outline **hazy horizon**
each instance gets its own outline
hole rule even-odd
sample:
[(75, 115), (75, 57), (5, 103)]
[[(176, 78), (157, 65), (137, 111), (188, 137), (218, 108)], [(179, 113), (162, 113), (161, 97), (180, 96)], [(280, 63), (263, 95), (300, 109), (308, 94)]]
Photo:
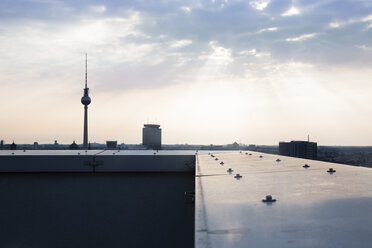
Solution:
[(238, 0), (180, 1), (111, 1), (8, 0), (0, 2), (0, 98), (2, 102), (0, 109), (0, 138), (9, 143), (52, 143), (56, 139), (60, 143), (82, 143), (83, 129), (83, 106), (80, 101), (83, 94), (85, 53), (88, 53), (88, 85), (92, 102), (89, 106), (89, 141), (102, 143), (109, 140), (133, 144), (141, 143), (143, 124), (155, 122), (161, 124), (163, 144), (228, 144), (234, 142), (274, 145), (280, 141), (307, 140), (307, 135), (319, 145), (372, 145), (372, 106), (371, 102), (372, 88), (372, 2), (364, 0), (321, 0), (308, 1), (262, 0), (242, 1)]

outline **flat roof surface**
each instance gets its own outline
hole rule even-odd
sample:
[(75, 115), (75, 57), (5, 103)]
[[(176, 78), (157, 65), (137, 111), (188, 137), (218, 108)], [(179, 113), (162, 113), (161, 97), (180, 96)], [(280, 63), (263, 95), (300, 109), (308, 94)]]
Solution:
[[(215, 157), (202, 153), (197, 156), (196, 167), (195, 244), (195, 248), (241, 247), (371, 247), (372, 235), (372, 169), (317, 161), (251, 152), (231, 151), (233, 152), (212, 152)], [(267, 203), (262, 201), (267, 195), (271, 195), (277, 202)], [(326, 172), (331, 167), (337, 171), (332, 174)], [(242, 176), (239, 180), (233, 177), (238, 173)], [(230, 168), (234, 171), (230, 174), (226, 171)], [(302, 166), (306, 164), (310, 165), (307, 169)]]

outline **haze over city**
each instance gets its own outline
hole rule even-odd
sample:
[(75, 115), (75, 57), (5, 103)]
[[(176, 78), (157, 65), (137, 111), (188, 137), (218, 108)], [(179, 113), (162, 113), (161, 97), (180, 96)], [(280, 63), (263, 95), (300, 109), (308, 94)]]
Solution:
[(88, 80), (92, 102), (89, 106), (89, 140), (99, 142), (112, 139), (127, 143), (141, 143), (141, 127), (148, 122), (161, 124), (163, 131), (163, 143), (224, 144), (240, 140), (244, 143), (275, 144), (280, 140), (306, 139), (308, 134), (321, 145), (371, 145), (372, 106), (370, 102), (372, 72), (371, 68), (372, 42), (372, 1), (272, 1), (266, 0), (248, 1), (80, 1), (36, 0), (9, 1), (0, 1), (0, 98), (2, 102), (0, 110), (0, 138), (8, 142), (14, 140), (18, 143), (49, 142), (57, 140), (61, 143), (82, 142), (83, 107), (80, 101), (84, 88), (85, 53), (88, 53)]

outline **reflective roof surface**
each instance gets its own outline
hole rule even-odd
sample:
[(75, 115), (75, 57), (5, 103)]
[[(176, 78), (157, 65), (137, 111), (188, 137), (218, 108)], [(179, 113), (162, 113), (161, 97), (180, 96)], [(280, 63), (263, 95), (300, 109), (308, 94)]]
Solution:
[[(196, 192), (195, 247), (342, 247), (371, 247), (372, 235), (372, 169), (317, 161), (251, 152), (242, 152), (235, 151), (226, 153), (213, 152), (214, 158), (207, 154), (201, 154), (197, 155), (196, 174)], [(275, 202), (263, 202), (267, 195), (271, 195)], [(328, 173), (329, 168), (333, 168), (336, 172)], [(304, 168), (304, 164), (308, 164), (309, 168)], [(229, 168), (234, 171), (228, 173)]]

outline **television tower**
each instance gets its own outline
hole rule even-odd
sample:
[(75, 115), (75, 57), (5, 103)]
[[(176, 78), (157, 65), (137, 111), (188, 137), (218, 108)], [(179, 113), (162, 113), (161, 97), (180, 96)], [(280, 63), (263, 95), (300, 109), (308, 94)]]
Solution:
[(81, 102), (84, 106), (84, 130), (83, 145), (83, 149), (88, 149), (88, 106), (91, 102), (91, 98), (89, 96), (89, 89), (87, 86), (87, 55), (86, 53), (85, 68), (85, 83), (84, 94), (82, 98), (81, 97)]

